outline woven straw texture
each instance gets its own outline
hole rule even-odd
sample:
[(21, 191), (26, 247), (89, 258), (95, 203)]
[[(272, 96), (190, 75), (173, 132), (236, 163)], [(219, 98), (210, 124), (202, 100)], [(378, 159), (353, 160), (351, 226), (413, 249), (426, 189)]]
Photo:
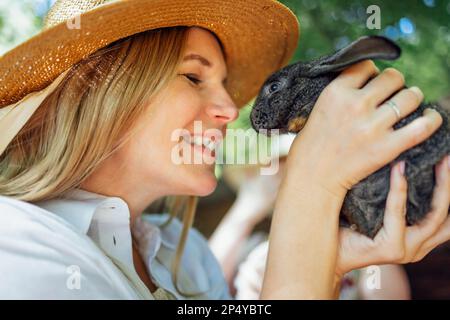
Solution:
[[(287, 64), (292, 56), (297, 45), (299, 36), (299, 26), (295, 15), (285, 6), (274, 0), (106, 0), (58, 0), (49, 12), (42, 32), (0, 57), (0, 108), (18, 101), (31, 92), (41, 90), (50, 84), (57, 76), (77, 62), (110, 43), (133, 34), (156, 28), (175, 26), (199, 26), (214, 32), (223, 43), (228, 71), (228, 79), (227, 89), (237, 105), (241, 107), (255, 96), (265, 79), (273, 72)], [(79, 28), (75, 27), (78, 19)]]

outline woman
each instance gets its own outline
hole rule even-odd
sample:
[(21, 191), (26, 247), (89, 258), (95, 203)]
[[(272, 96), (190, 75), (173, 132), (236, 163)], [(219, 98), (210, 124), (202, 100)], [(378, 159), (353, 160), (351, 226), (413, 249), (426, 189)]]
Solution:
[[(47, 79), (55, 80), (46, 89), (26, 100), (33, 107), (40, 106), (10, 143), (0, 159), (1, 180), (0, 255), (2, 281), (0, 296), (12, 298), (201, 298), (220, 299), (229, 297), (223, 276), (204, 239), (194, 230), (189, 231), (197, 197), (210, 194), (216, 185), (212, 164), (174, 164), (172, 152), (179, 142), (170, 139), (174, 130), (183, 129), (192, 135), (196, 119), (202, 121), (203, 127), (224, 132), (227, 124), (237, 117), (238, 107), (248, 101), (272, 69), (287, 62), (296, 44), (297, 28), (293, 14), (275, 1), (191, 1), (181, 14), (178, 1), (114, 1), (98, 6), (98, 1), (76, 1), (84, 14), (79, 17), (80, 31), (75, 35), (56, 22), (31, 42), (39, 42), (53, 50), (52, 62), (46, 57)], [(377, 106), (404, 86), (399, 71), (388, 70), (364, 85), (379, 72), (372, 62), (364, 62), (346, 71), (323, 93), (302, 135), (294, 142), (275, 208), (266, 273), (261, 299), (331, 298), (336, 294), (339, 277), (348, 270), (372, 263), (408, 262), (418, 259), (449, 236), (449, 221), (444, 222), (448, 208), (449, 181), (447, 161), (437, 167), (438, 183), (429, 220), (417, 227), (405, 228), (403, 214), (406, 186), (400, 163), (394, 168), (384, 227), (374, 242), (359, 238), (347, 230), (339, 231), (337, 219), (342, 200), (349, 188), (406, 149), (424, 140), (440, 126), (439, 114), (429, 112), (412, 124), (398, 131), (390, 129), (397, 118), (390, 108)], [(141, 218), (142, 211), (159, 197), (175, 195), (190, 196), (174, 200), (173, 215), (185, 207), (184, 226), (175, 219), (165, 227), (157, 228), (165, 217)], [(49, 81), (41, 81), (38, 86), (24, 80), (12, 87), (10, 78), (2, 84), (1, 105), (14, 102)], [(404, 116), (414, 110), (422, 99), (419, 89), (399, 91), (394, 97)], [(64, 22), (74, 2), (57, 1), (46, 21)], [(0, 64), (30, 57), (38, 58), (37, 51), (25, 45), (5, 56)], [(93, 37), (99, 35), (97, 52), (78, 61), (74, 56), (82, 57), (92, 49)], [(201, 153), (206, 159), (215, 157), (203, 145)], [(58, 47), (49, 44), (50, 37), (65, 44)], [(4, 123), (8, 134), (16, 129), (12, 123)], [(189, 150), (200, 154), (199, 147), (188, 142)], [(272, 32), (263, 34), (263, 23), (270, 24)], [(43, 79), (42, 68), (38, 68), (34, 80)], [(256, 13), (258, 19), (252, 20), (248, 13)], [(15, 110), (28, 110), (21, 103)], [(23, 69), (19, 61), (15, 71)], [(174, 25), (191, 27), (165, 28)]]

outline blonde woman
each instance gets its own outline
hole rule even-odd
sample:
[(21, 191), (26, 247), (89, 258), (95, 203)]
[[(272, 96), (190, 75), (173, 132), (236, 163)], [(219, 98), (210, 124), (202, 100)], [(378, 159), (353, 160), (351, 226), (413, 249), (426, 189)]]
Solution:
[[(109, 1), (88, 0), (57, 1), (47, 17), (45, 31), (0, 58), (0, 105), (2, 110), (0, 148), (0, 297), (36, 299), (180, 299), (191, 298), (226, 299), (230, 297), (223, 275), (204, 238), (191, 227), (197, 197), (212, 193), (216, 185), (213, 164), (175, 164), (171, 155), (178, 142), (170, 140), (172, 133), (180, 128), (194, 134), (194, 121), (201, 121), (204, 127), (225, 133), (226, 125), (237, 117), (238, 109), (253, 97), (266, 76), (289, 61), (298, 40), (298, 26), (294, 15), (277, 1), (265, 0), (202, 1), (148, 0)], [(426, 139), (442, 124), (441, 116), (431, 111), (410, 125), (397, 131), (391, 130), (397, 116), (381, 105), (392, 93), (404, 116), (414, 110), (422, 99), (420, 89), (402, 90), (403, 78), (398, 71), (388, 70), (379, 74), (373, 63), (368, 60), (345, 71), (322, 95), (302, 134), (294, 141), (276, 203), (270, 239), (268, 262), (261, 294), (262, 299), (334, 298), (339, 277), (348, 270), (372, 264), (410, 262), (419, 259), (450, 236), (450, 224), (447, 218), (450, 185), (448, 159), (444, 159), (436, 168), (437, 184), (432, 210), (424, 224), (405, 228), (404, 209), (407, 184), (402, 175), (402, 163), (394, 167), (384, 227), (373, 241), (338, 228), (338, 215), (345, 193), (354, 184), (397, 156), (402, 151)], [(183, 212), (183, 225), (175, 218), (165, 224), (168, 215), (148, 217), (142, 214), (146, 207), (161, 197), (169, 197), (172, 216)], [(188, 143), (193, 152), (214, 160), (214, 155), (205, 148)]]

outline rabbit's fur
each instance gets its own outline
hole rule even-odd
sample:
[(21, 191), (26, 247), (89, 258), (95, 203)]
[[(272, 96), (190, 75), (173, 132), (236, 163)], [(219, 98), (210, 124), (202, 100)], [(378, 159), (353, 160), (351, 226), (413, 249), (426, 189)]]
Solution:
[[(262, 87), (251, 112), (251, 122), (254, 130), (267, 129), (279, 129), (280, 133), (287, 132), (299, 132), (303, 127), (319, 96), (324, 89), (342, 70), (351, 65), (366, 59), (396, 59), (400, 56), (401, 50), (395, 43), (383, 37), (372, 36), (361, 38), (333, 54), (311, 62), (292, 64), (276, 72), (268, 78)], [(419, 221), (429, 212), (433, 189), (435, 182), (434, 165), (450, 152), (450, 130), (449, 123), (450, 115), (448, 111), (436, 104), (422, 104), (416, 111), (404, 118), (395, 125), (393, 129), (398, 129), (421, 116), (425, 108), (433, 108), (441, 114), (444, 120), (442, 125), (428, 140), (401, 154), (394, 162), (405, 160), (406, 166), (405, 173), (408, 183), (407, 224), (412, 225)], [(389, 189), (390, 177), (390, 163), (358, 183), (347, 194), (341, 212), (341, 225), (354, 225), (359, 232), (373, 238), (382, 226), (386, 200)]]

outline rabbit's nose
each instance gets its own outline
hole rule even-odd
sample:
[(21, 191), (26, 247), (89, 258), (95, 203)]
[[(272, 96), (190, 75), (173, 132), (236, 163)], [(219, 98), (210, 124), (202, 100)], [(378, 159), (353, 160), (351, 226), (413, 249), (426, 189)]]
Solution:
[(278, 122), (276, 118), (272, 112), (268, 112), (263, 108), (254, 107), (252, 110), (251, 115), (251, 119), (252, 127), (258, 132), (262, 130), (264, 130), (277, 129), (278, 125)]

